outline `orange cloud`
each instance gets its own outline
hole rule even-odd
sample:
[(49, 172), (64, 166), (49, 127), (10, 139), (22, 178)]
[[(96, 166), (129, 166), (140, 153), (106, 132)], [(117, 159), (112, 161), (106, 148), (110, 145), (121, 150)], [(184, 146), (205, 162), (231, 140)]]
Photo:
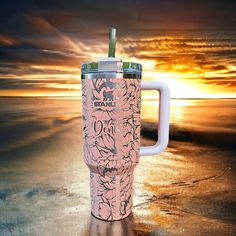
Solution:
[(0, 35), (0, 45), (10, 46), (11, 45), (17, 44), (18, 41), (15, 39), (14, 39), (11, 37), (4, 35)]

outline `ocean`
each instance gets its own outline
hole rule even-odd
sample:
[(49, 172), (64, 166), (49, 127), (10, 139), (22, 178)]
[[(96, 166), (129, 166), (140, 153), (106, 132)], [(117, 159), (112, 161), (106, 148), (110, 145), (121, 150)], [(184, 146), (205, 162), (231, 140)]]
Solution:
[[(0, 152), (12, 149), (29, 143), (58, 131), (62, 129), (71, 122), (81, 118), (81, 101), (77, 98), (51, 97), (53, 98), (41, 97), (37, 98), (31, 97), (2, 97), (0, 100)], [(236, 149), (236, 99), (171, 99), (170, 122), (170, 140), (181, 141), (188, 141), (202, 144), (219, 146), (231, 149)], [(144, 100), (142, 103), (141, 117), (142, 115), (142, 133), (143, 137), (156, 140), (156, 125), (158, 114), (158, 102), (154, 100)]]

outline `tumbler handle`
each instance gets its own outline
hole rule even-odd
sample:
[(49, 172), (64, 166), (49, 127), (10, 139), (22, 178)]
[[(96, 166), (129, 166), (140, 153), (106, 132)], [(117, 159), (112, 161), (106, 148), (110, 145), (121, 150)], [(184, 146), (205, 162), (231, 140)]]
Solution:
[(165, 150), (168, 144), (169, 138), (169, 116), (170, 104), (169, 106), (170, 100), (170, 95), (169, 88), (163, 83), (155, 81), (142, 81), (141, 85), (141, 89), (144, 90), (158, 90), (160, 95), (159, 100), (159, 116), (158, 135), (158, 139), (155, 145), (149, 146), (144, 146), (140, 148), (140, 156), (154, 155), (159, 153)]

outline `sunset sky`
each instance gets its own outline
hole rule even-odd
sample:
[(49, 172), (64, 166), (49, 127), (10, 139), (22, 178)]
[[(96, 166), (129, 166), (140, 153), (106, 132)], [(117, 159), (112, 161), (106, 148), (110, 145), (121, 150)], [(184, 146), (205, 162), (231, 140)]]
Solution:
[(138, 62), (143, 64), (143, 80), (157, 80), (165, 82), (170, 87), (172, 98), (219, 98), (236, 97), (236, 2), (224, 0), (206, 1), (200, 0), (196, 1), (190, 0), (149, 0), (103, 1), (99, 0), (91, 1), (74, 1), (70, 0), (44, 1), (25, 1), (17, 0), (0, 2), (0, 96), (80, 96), (80, 66), (82, 62), (93, 61), (100, 57), (107, 57), (107, 29), (112, 26), (118, 28), (117, 56), (126, 61)]

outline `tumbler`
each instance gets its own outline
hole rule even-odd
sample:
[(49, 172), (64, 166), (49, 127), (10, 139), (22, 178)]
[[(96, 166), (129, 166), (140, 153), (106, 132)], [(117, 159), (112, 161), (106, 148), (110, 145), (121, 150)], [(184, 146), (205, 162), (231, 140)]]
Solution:
[[(131, 213), (132, 209), (132, 205), (134, 169), (139, 160), (139, 156), (155, 155), (161, 152), (167, 147), (169, 134), (169, 89), (165, 84), (155, 81), (141, 81), (142, 75), (142, 64), (131, 62), (123, 62), (120, 58), (109, 57), (107, 58), (101, 58), (96, 62), (90, 62), (82, 64), (81, 72), (82, 78), (82, 93), (83, 141), (83, 154), (84, 160), (90, 171), (91, 211), (94, 216), (100, 219), (111, 221), (123, 219)], [(152, 146), (145, 146), (140, 148), (140, 121), (141, 99), (141, 90), (156, 90), (160, 93), (159, 100), (159, 116), (157, 128), (158, 134), (158, 139), (156, 144)], [(110, 35), (110, 42), (113, 40)], [(109, 52), (112, 51), (109, 47)]]

